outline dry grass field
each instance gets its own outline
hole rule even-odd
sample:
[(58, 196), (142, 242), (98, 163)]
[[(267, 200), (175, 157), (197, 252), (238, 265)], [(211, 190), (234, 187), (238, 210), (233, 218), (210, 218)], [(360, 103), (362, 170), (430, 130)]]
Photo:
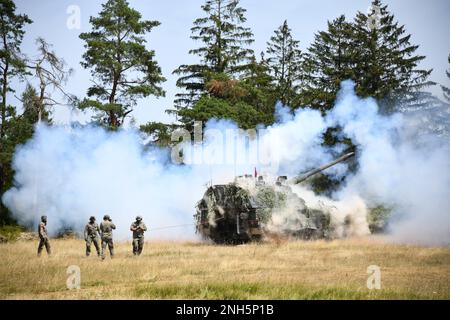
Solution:
[[(39, 260), (36, 256), (37, 242), (17, 242), (0, 245), (0, 299), (7, 299), (450, 299), (450, 247), (434, 248), (387, 244), (380, 237), (348, 240), (305, 242), (280, 242), (244, 245), (234, 247), (188, 242), (147, 242), (142, 257), (132, 257), (130, 243), (116, 243), (116, 259), (102, 261), (95, 257), (85, 258), (84, 253), (84, 242), (80, 240), (52, 240), (54, 255), (49, 258), (44, 254)], [(81, 270), (81, 289), (71, 290), (66, 288), (67, 270), (69, 265), (78, 265)], [(366, 283), (368, 276), (367, 267), (371, 265), (378, 265), (381, 269), (381, 290), (368, 290)]]

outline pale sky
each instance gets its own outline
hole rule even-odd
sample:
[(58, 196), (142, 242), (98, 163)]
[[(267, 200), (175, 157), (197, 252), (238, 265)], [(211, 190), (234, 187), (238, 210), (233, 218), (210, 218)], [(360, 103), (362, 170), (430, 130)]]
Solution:
[[(166, 114), (165, 109), (171, 108), (174, 96), (178, 91), (175, 84), (177, 77), (170, 73), (180, 65), (196, 61), (194, 57), (188, 54), (188, 50), (197, 46), (190, 38), (192, 23), (196, 18), (203, 16), (203, 12), (200, 7), (204, 0), (129, 0), (130, 6), (141, 12), (144, 19), (161, 21), (161, 25), (153, 30), (148, 37), (147, 47), (156, 51), (157, 60), (167, 81), (162, 85), (166, 92), (166, 97), (157, 99), (152, 97), (141, 100), (132, 114), (138, 124), (154, 121), (173, 122), (175, 117)], [(33, 56), (36, 52), (34, 40), (40, 36), (52, 44), (56, 53), (66, 61), (69, 66), (76, 70), (66, 86), (66, 90), (81, 98), (86, 96), (86, 90), (90, 85), (90, 73), (79, 65), (84, 51), (83, 43), (78, 37), (81, 32), (88, 32), (91, 28), (88, 16), (97, 15), (104, 1), (82, 0), (15, 0), (19, 12), (27, 14), (35, 22), (27, 27), (22, 49), (27, 55)], [(247, 26), (251, 27), (254, 34), (255, 42), (252, 48), (258, 53), (266, 48), (266, 43), (275, 29), (287, 19), (295, 38), (300, 40), (301, 49), (305, 50), (313, 39), (315, 32), (326, 29), (327, 20), (331, 20), (344, 13), (351, 20), (358, 11), (367, 12), (371, 0), (241, 0), (241, 6), (247, 9)], [(412, 43), (420, 45), (418, 53), (427, 57), (422, 64), (423, 68), (434, 68), (431, 80), (450, 86), (444, 71), (450, 67), (446, 59), (450, 53), (449, 33), (450, 29), (450, 0), (385, 0), (384, 2), (395, 15), (398, 21), (406, 26), (407, 32), (412, 34)], [(84, 121), (88, 116), (78, 112), (69, 111), (66, 107), (56, 107), (54, 118), (58, 124), (76, 120)], [(69, 29), (66, 24), (69, 17), (68, 9), (72, 4), (80, 7), (81, 19), (80, 29)], [(15, 85), (19, 96), (24, 85)], [(21, 103), (10, 98), (10, 103), (17, 105)], [(435, 88), (432, 92), (440, 94), (440, 88)]]

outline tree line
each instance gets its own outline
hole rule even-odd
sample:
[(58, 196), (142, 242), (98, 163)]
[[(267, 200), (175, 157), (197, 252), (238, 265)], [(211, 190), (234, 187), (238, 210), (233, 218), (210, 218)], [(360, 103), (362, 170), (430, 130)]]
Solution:
[[(294, 110), (306, 106), (319, 110), (325, 115), (332, 107), (342, 80), (351, 79), (355, 82), (357, 94), (362, 97), (373, 97), (378, 100), (383, 112), (390, 113), (402, 108), (419, 108), (436, 99), (424, 90), (436, 84), (429, 80), (432, 70), (423, 70), (418, 65), (426, 58), (417, 54), (418, 45), (411, 43), (411, 36), (380, 0), (373, 0), (371, 13), (358, 12), (352, 20), (342, 15), (328, 22), (326, 30), (317, 32), (313, 41), (305, 51), (300, 50), (300, 42), (295, 39), (287, 21), (283, 22), (268, 41), (265, 52), (255, 53), (252, 49), (254, 38), (251, 28), (246, 24), (246, 11), (237, 0), (206, 0), (202, 7), (202, 16), (193, 22), (191, 38), (199, 45), (188, 52), (197, 58), (196, 64), (182, 64), (172, 73), (178, 76), (176, 84), (179, 89), (172, 107), (166, 111), (174, 115), (177, 121), (172, 124), (152, 122), (140, 126), (140, 130), (151, 137), (154, 144), (161, 146), (169, 145), (171, 131), (180, 126), (192, 130), (194, 121), (207, 121), (213, 118), (234, 120), (243, 129), (273, 124), (275, 107), (278, 102)], [(76, 108), (93, 111), (92, 122), (113, 131), (122, 127), (139, 100), (151, 96), (160, 97), (166, 95), (162, 85), (165, 80), (153, 50), (148, 48), (145, 36), (160, 25), (159, 21), (146, 20), (124, 0), (109, 0), (105, 2), (97, 16), (90, 17), (91, 31), (79, 34), (85, 49), (80, 66), (90, 71), (92, 84), (82, 99), (66, 92), (65, 85), (72, 71), (43, 38), (36, 39), (37, 58), (30, 59), (20, 50), (26, 27), (34, 22), (25, 14), (18, 14), (13, 0), (0, 0), (0, 85), (1, 89), (0, 120), (0, 196), (12, 186), (14, 171), (11, 165), (15, 147), (30, 138), (38, 121), (52, 122), (50, 106), (69, 105)], [(27, 81), (26, 89), (18, 96), (21, 106), (12, 105), (7, 97), (18, 94), (10, 83), (17, 79)], [(340, 128), (330, 128), (324, 138), (324, 143), (331, 145), (338, 142), (336, 132)], [(0, 223), (10, 222), (7, 209), (0, 204)], [(450, 89), (442, 87), (446, 99), (450, 100)], [(56, 91), (63, 101), (57, 101), (54, 97)]]

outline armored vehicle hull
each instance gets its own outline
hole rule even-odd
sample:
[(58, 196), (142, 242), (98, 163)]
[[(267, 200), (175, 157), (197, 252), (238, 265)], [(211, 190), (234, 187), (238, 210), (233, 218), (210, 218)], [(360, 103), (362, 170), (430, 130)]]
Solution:
[[(260, 240), (267, 234), (277, 234), (304, 239), (317, 239), (329, 237), (330, 213), (319, 210), (313, 210), (307, 207), (304, 200), (292, 191), (286, 177), (280, 177), (275, 184), (268, 185), (261, 179), (248, 176), (239, 177), (232, 183), (224, 185), (214, 185), (209, 187), (201, 200), (197, 203), (195, 216), (197, 232), (204, 238), (220, 244), (237, 244)], [(291, 180), (290, 183), (294, 184), (302, 182), (311, 176), (351, 157), (355, 153), (349, 153), (326, 165)], [(241, 183), (242, 179), (246, 180), (253, 183)]]
[(234, 184), (227, 185), (217, 185), (209, 187), (204, 196), (197, 206), (196, 223), (198, 232), (205, 238), (212, 239), (215, 243), (230, 244), (237, 244), (260, 240), (263, 233), (261, 226), (260, 220), (257, 213), (257, 209), (251, 201), (250, 197), (246, 190)]

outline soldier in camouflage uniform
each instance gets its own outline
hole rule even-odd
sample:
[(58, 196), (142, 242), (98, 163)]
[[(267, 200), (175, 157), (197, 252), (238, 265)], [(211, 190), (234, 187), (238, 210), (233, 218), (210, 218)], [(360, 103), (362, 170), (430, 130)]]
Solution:
[(52, 254), (51, 253), (51, 249), (48, 236), (46, 227), (47, 221), (47, 216), (42, 216), (38, 228), (38, 233), (40, 240), (39, 242), (37, 255), (40, 257), (44, 246), (45, 246), (48, 255)]
[(133, 233), (133, 254), (136, 255), (140, 255), (142, 252), (144, 244), (144, 232), (148, 230), (145, 224), (142, 220), (142, 216), (136, 216), (136, 221), (132, 223), (130, 229)]
[(105, 260), (106, 250), (107, 245), (109, 248), (111, 259), (114, 255), (114, 250), (113, 241), (112, 230), (116, 229), (116, 227), (112, 221), (109, 215), (105, 215), (100, 225), (101, 238), (102, 242), (102, 260)]
[(97, 253), (97, 254), (100, 258), (101, 253), (100, 248), (100, 229), (98, 225), (95, 221), (96, 221), (95, 217), (91, 216), (89, 220), (89, 222), (86, 226), (84, 232), (84, 236), (86, 243), (86, 256), (90, 256), (91, 250), (91, 244), (93, 243), (96, 249)]

